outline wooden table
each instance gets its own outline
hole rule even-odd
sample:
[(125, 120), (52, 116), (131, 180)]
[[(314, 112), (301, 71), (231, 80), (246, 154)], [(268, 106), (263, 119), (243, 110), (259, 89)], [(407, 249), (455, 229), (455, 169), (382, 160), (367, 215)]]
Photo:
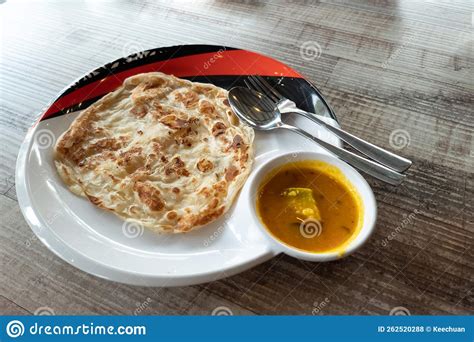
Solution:
[[(393, 309), (399, 313), (406, 310), (413, 314), (472, 314), (474, 307), (474, 139), (474, 93), (473, 2), (469, 0), (412, 1), (318, 1), (267, 3), (262, 1), (142, 2), (22, 2), (5, 0), (1, 2), (0, 147), (0, 312), (4, 314), (31, 314), (39, 309), (62, 314), (210, 314), (215, 308), (226, 307), (234, 314), (388, 314)], [(292, 66), (317, 84), (332, 105), (343, 127), (381, 146), (394, 150), (415, 161), (403, 186), (394, 188), (369, 179), (377, 198), (379, 211), (376, 232), (364, 248), (352, 256), (337, 262), (319, 263), (303, 262), (283, 255), (239, 275), (204, 285), (176, 288), (150, 288), (129, 286), (102, 280), (78, 270), (59, 259), (37, 240), (21, 215), (15, 194), (14, 177), (17, 152), (27, 130), (37, 118), (41, 110), (62, 88), (90, 69), (138, 50), (187, 43), (221, 44), (254, 50), (274, 57)], [(301, 56), (306, 46), (320, 46), (314, 56)]]

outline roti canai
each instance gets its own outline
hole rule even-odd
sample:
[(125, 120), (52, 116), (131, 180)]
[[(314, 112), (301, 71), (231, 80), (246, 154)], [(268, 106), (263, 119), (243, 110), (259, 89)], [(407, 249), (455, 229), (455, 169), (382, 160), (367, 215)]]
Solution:
[(79, 115), (58, 141), (55, 148), (55, 163), (59, 174), (70, 190), (76, 194), (87, 198), (98, 207), (109, 210), (126, 220), (132, 220), (158, 231), (176, 233), (186, 232), (214, 221), (228, 210), (250, 172), (253, 161), (253, 130), (241, 124), (228, 105), (226, 90), (207, 84), (195, 83), (158, 72), (135, 75), (126, 79), (121, 87), (96, 102)]

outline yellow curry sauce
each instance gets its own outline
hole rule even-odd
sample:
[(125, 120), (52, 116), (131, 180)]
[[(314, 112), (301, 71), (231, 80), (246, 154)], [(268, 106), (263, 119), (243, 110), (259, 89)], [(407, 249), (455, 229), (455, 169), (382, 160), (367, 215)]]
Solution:
[(286, 164), (278, 168), (269, 174), (260, 186), (256, 204), (259, 217), (271, 234), (279, 240), (286, 244), (308, 252), (321, 252), (338, 251), (343, 253), (345, 247), (357, 234), (362, 224), (363, 218), (363, 208), (361, 199), (354, 187), (337, 167), (321, 161), (299, 161)]

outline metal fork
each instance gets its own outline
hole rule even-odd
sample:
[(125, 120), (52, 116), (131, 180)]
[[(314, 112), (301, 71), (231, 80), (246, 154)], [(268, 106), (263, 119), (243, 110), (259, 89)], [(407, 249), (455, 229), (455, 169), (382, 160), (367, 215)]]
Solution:
[(331, 132), (363, 154), (380, 163), (394, 170), (401, 172), (405, 171), (411, 166), (412, 162), (407, 159), (368, 142), (349, 133), (337, 127), (328, 124), (319, 118), (314, 114), (299, 109), (294, 102), (286, 98), (267, 82), (263, 77), (256, 75), (251, 75), (244, 81), (248, 88), (262, 93), (266, 95), (273, 101), (275, 106), (279, 109), (281, 113), (295, 113), (303, 116), (322, 126)]

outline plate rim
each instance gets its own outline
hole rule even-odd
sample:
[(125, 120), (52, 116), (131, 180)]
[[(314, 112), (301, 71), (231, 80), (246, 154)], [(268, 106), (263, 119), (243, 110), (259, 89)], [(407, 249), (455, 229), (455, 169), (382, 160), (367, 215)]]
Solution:
[[(283, 62), (278, 59), (272, 57), (260, 52), (251, 50), (232, 47), (223, 45), (205, 44), (178, 44), (174, 45), (157, 47), (133, 53), (127, 56), (121, 57), (91, 69), (75, 79), (63, 88), (41, 109), (39, 117), (35, 123), (37, 123), (43, 120), (44, 115), (49, 108), (62, 96), (71, 88), (88, 76), (100, 71), (103, 68), (108, 65), (112, 65), (117, 62), (142, 55), (146, 52), (151, 52), (159, 50), (184, 47), (192, 47), (196, 48), (201, 47), (211, 47), (225, 49), (246, 51), (272, 59), (282, 64), (291, 70), (295, 71), (292, 67)], [(301, 73), (297, 72), (301, 77), (315, 92), (326, 107), (329, 113), (329, 117), (335, 121), (339, 125), (341, 125), (333, 109), (317, 86), (315, 85), (313, 81), (309, 79)]]

